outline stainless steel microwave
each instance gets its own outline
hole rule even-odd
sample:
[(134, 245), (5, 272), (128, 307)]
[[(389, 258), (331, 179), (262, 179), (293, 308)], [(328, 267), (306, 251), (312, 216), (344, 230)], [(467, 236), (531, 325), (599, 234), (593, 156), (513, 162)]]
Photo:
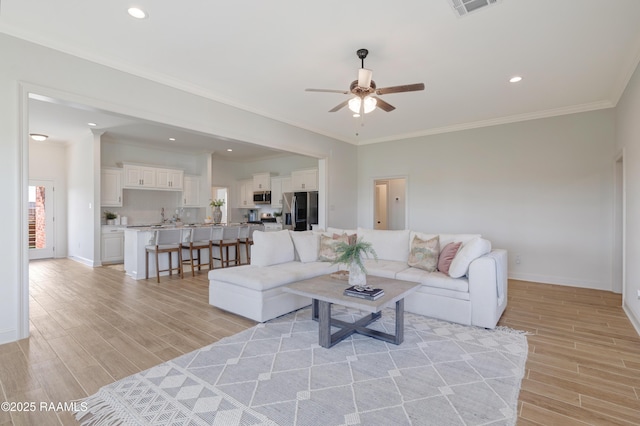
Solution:
[(253, 200), (254, 204), (271, 204), (271, 191), (255, 191), (253, 195)]

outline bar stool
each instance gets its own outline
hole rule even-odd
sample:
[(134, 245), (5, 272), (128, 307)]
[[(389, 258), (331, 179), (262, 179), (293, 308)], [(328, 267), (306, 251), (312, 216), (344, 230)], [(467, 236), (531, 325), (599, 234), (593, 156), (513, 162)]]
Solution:
[[(155, 253), (155, 259), (157, 282), (160, 283), (160, 272), (168, 271), (170, 276), (174, 270), (177, 270), (181, 278), (183, 278), (182, 257), (182, 252), (181, 248), (182, 242), (182, 229), (158, 229), (155, 234), (155, 240), (153, 245), (149, 245), (145, 247), (146, 257), (145, 261), (146, 279), (149, 279), (149, 253)], [(166, 253), (168, 254), (168, 269), (160, 270), (159, 259), (159, 254)], [(176, 268), (172, 268), (172, 253), (176, 252), (178, 256), (178, 263)]]
[[(247, 247), (248, 238), (249, 240), (250, 225), (246, 224), (240, 226), (238, 234), (238, 246), (243, 245)], [(240, 264), (248, 264), (249, 262), (249, 254), (247, 249), (247, 259), (246, 263), (242, 263), (242, 256), (240, 256)]]
[(247, 264), (250, 264), (251, 257), (250, 252), (251, 254), (250, 248), (253, 244), (253, 233), (257, 230), (264, 231), (264, 224), (250, 224), (247, 228), (246, 235), (243, 239), (242, 231), (239, 238), (239, 244), (244, 244), (246, 253)]
[[(204, 227), (190, 228), (189, 231), (188, 240), (182, 242), (182, 250), (188, 250), (192, 274), (192, 277), (195, 277), (195, 265), (200, 272), (202, 265), (208, 266), (210, 270), (213, 269), (212, 255), (212, 227), (208, 226)], [(207, 258), (208, 256), (208, 261), (203, 264), (201, 257), (201, 251), (204, 249), (208, 249)], [(194, 252), (197, 253), (197, 257), (194, 257)], [(197, 260), (197, 265), (193, 262)]]
[[(235, 251), (234, 262), (236, 266), (240, 264), (239, 251), (239, 241), (238, 241), (240, 226), (226, 226), (222, 228), (222, 238), (219, 240), (213, 240), (212, 245), (219, 248), (220, 252), (220, 258), (212, 257), (214, 259), (220, 260), (222, 268), (229, 267), (231, 262), (229, 251), (229, 247), (234, 247)], [(224, 255), (226, 250), (226, 260)]]

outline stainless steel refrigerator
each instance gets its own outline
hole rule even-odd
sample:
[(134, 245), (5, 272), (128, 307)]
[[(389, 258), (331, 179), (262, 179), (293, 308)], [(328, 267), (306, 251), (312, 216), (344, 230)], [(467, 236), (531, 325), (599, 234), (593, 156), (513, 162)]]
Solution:
[(311, 230), (311, 225), (318, 224), (318, 191), (311, 192), (292, 192), (283, 194), (283, 228), (298, 231)]

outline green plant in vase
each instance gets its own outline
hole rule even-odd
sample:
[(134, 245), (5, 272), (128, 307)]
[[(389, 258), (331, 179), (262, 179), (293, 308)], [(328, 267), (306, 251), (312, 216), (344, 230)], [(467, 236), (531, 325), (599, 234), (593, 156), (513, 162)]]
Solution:
[(117, 214), (108, 210), (105, 210), (104, 213), (105, 219), (107, 222), (107, 224), (112, 224), (115, 219), (117, 219)]
[(370, 254), (377, 262), (378, 258), (377, 255), (370, 242), (363, 241), (362, 238), (358, 238), (354, 244), (349, 244), (345, 242), (341, 242), (337, 243), (335, 248), (336, 254), (336, 258), (333, 263), (337, 263), (347, 265), (349, 269), (349, 284), (357, 286), (362, 286), (366, 285), (366, 270), (363, 259), (365, 257), (369, 258)]

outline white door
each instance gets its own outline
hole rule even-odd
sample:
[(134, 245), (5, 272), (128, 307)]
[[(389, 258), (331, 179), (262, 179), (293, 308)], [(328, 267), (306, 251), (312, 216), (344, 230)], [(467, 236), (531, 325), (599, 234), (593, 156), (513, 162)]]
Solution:
[(42, 181), (30, 180), (28, 190), (28, 209), (29, 213), (28, 222), (28, 234), (29, 260), (35, 259), (53, 258), (55, 249), (54, 226), (54, 186), (52, 181)]

